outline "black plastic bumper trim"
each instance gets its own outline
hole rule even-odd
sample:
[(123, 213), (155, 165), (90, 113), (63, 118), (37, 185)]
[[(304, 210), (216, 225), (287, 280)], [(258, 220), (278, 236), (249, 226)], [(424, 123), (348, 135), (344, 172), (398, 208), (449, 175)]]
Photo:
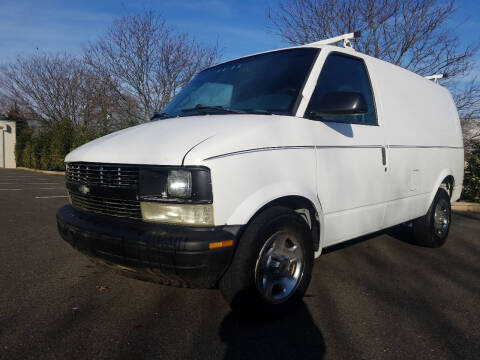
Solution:
[(204, 228), (198, 228), (163, 225), (113, 218), (106, 216), (87, 214), (74, 209), (71, 205), (65, 205), (57, 211), (57, 226), (61, 235), (72, 247), (93, 258), (117, 268), (128, 275), (142, 279), (179, 286), (198, 287), (213, 287), (228, 267), (233, 256), (234, 246), (209, 250), (209, 242), (233, 240), (235, 245), (242, 226), (223, 226)]

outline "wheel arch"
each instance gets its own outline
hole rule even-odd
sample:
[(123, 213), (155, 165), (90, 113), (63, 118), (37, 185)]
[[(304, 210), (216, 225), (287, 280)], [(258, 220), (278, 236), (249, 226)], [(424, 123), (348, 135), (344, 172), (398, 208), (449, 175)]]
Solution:
[(444, 169), (437, 178), (437, 179), (432, 190), (431, 191), (429, 198), (428, 207), (432, 204), (434, 198), (439, 188), (444, 188), (448, 193), (451, 199), (455, 183), (455, 179), (453, 173), (450, 169)]
[(313, 201), (306, 196), (297, 194), (295, 195), (283, 195), (266, 200), (254, 210), (252, 208), (248, 221), (244, 224), (246, 224), (245, 228), (257, 217), (266, 210), (272, 207), (281, 206), (294, 210), (302, 216), (309, 226), (312, 232), (312, 238), (316, 257), (320, 255), (322, 242), (323, 217), (319, 201), (315, 197)]

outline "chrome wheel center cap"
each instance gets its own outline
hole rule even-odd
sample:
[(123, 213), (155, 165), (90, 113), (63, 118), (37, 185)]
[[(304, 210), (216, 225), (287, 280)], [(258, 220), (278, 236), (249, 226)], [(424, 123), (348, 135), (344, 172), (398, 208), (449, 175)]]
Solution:
[(294, 291), (300, 281), (303, 270), (303, 254), (302, 245), (296, 235), (285, 231), (280, 231), (273, 234), (265, 243), (260, 252), (255, 269), (255, 280), (257, 288), (263, 297), (270, 303), (277, 303), (285, 301)]

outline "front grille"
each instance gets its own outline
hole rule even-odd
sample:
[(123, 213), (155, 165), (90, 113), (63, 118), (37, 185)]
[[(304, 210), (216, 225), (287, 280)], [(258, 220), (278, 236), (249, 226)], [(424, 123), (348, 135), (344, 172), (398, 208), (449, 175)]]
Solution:
[(124, 218), (138, 219), (142, 219), (139, 201), (118, 199), (104, 198), (92, 196), (87, 196), (70, 191), (70, 195), (73, 206), (82, 210), (99, 214)]
[(72, 181), (80, 183), (100, 185), (111, 187), (132, 187), (138, 184), (139, 176), (139, 168), (134, 166), (109, 164), (87, 163), (68, 163), (66, 166), (66, 177), (68, 181)]

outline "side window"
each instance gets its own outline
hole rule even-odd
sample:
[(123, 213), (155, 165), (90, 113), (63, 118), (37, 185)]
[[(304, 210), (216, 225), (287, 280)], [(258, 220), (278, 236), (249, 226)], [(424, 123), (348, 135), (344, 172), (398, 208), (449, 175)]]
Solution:
[[(341, 122), (348, 123), (370, 125), (377, 125), (377, 121), (374, 100), (368, 75), (364, 62), (360, 59), (335, 53), (329, 55), (324, 64), (315, 89), (305, 114), (306, 117), (323, 121)], [(327, 115), (320, 118), (314, 116), (323, 97), (329, 92), (357, 92), (362, 94), (365, 100), (368, 110), (365, 114), (343, 115)]]

